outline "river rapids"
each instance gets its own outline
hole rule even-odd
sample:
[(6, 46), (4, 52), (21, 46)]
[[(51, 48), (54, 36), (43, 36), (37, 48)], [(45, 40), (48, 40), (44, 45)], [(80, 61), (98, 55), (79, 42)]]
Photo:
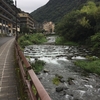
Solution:
[[(73, 46), (54, 45), (49, 44), (52, 43), (54, 43), (55, 39), (54, 37), (48, 37), (48, 41), (47, 44), (41, 45), (31, 45), (26, 47), (24, 51), (24, 55), (30, 57), (30, 62), (35, 62), (35, 59), (42, 60), (46, 63), (44, 67), (44, 70), (38, 75), (37, 75), (43, 85), (50, 96), (52, 100), (100, 100), (100, 76), (99, 76), (95, 74), (88, 73), (79, 68), (80, 67), (75, 66), (73, 62), (76, 60), (86, 60), (86, 56), (91, 55), (91, 53), (84, 48), (80, 48)], [(53, 84), (53, 81), (52, 81), (55, 77), (56, 76), (61, 77), (60, 82), (58, 85)], [(45, 72), (43, 71), (46, 70)]]

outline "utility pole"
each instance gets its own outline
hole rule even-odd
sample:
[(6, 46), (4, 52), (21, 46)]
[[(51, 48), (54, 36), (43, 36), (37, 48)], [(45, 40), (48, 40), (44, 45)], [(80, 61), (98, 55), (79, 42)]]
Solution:
[(16, 10), (15, 9), (16, 15), (16, 42), (18, 40), (18, 36), (17, 29), (17, 0), (15, 0), (15, 4)]

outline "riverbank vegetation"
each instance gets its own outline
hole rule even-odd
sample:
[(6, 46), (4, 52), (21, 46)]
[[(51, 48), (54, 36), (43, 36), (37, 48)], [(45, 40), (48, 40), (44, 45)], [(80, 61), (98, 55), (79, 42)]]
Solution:
[[(70, 41), (74, 43), (76, 43), (80, 45), (86, 45), (93, 53), (99, 57), (100, 57), (100, 3), (94, 3), (93, 1), (89, 1), (79, 9), (78, 10), (74, 10), (68, 14), (64, 16), (64, 17), (56, 26), (56, 34), (60, 35), (59, 36), (58, 40), (57, 38), (57, 43), (64, 43), (64, 44), (68, 41)], [(92, 57), (88, 57), (88, 58), (87, 62), (86, 60), (82, 61), (80, 60), (75, 62), (75, 65), (80, 67), (88, 72), (93, 73), (99, 74), (100, 76), (100, 59), (92, 59)]]
[(60, 84), (63, 77), (64, 76), (61, 76), (57, 74), (56, 74), (52, 81), (54, 83), (52, 84), (59, 85)]
[(52, 81), (54, 83), (52, 84), (59, 85), (60, 83), (60, 81), (58, 77), (54, 77)]
[(18, 39), (18, 42), (21, 47), (21, 48), (25, 48), (25, 46), (36, 44), (41, 44), (47, 41), (45, 36), (41, 33), (37, 33), (33, 34), (26, 34), (22, 36)]
[(100, 59), (96, 59), (94, 60), (90, 60), (84, 61), (86, 60), (82, 61), (77, 61), (76, 60), (75, 65), (80, 67), (84, 70), (90, 73), (95, 73), (99, 75), (100, 75)]
[(71, 41), (67, 41), (62, 37), (58, 36), (56, 39), (55, 44), (58, 45), (68, 45), (71, 46), (69, 45), (73, 46), (71, 45), (75, 46), (79, 44), (78, 43)]
[(37, 74), (41, 71), (43, 70), (45, 63), (45, 62), (40, 60), (36, 60), (35, 63), (31, 63), (31, 65), (35, 73)]
[(95, 4), (94, 2), (90, 1), (88, 2), (81, 8), (77, 10), (75, 10), (71, 12), (65, 16), (64, 17), (56, 26), (56, 32), (60, 37), (64, 37), (60, 39), (64, 39), (66, 41), (70, 41), (80, 44), (90, 46), (88, 47), (92, 49), (91, 50), (95, 52), (96, 50), (96, 54), (98, 51), (100, 55), (100, 47), (99, 49), (100, 45), (100, 5), (99, 3)]

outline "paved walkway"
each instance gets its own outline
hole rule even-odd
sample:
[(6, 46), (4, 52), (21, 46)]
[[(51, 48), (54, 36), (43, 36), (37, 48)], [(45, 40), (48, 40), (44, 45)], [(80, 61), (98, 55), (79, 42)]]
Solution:
[(17, 99), (18, 95), (17, 90), (17, 85), (15, 71), (15, 67), (14, 63), (15, 65), (14, 58), (14, 38), (10, 40), (0, 47), (0, 100), (19, 100)]

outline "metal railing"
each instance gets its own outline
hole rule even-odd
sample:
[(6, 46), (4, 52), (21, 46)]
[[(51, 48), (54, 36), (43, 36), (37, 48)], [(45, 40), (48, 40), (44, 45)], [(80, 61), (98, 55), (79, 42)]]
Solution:
[(16, 56), (19, 67), (21, 74), (23, 82), (26, 87), (26, 89), (28, 96), (29, 100), (51, 100), (51, 99), (41, 83), (35, 73), (31, 67), (31, 66), (24, 56), (24, 55), (21, 50), (17, 42), (15, 42), (15, 46)]

